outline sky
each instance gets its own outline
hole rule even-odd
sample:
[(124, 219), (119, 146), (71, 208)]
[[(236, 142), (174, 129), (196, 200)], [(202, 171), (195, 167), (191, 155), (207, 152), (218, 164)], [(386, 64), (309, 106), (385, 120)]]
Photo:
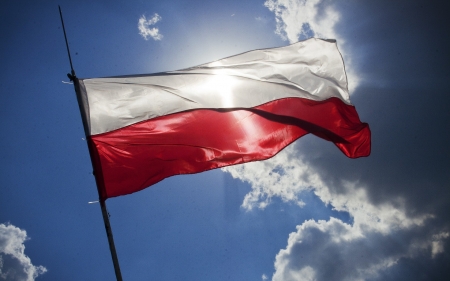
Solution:
[(114, 272), (100, 209), (97, 192), (74, 90), (66, 75), (70, 70), (58, 9), (61, 4), (76, 74), (81, 78), (160, 72), (186, 68), (255, 49), (284, 46), (311, 37), (336, 39), (346, 65), (351, 99), (362, 121), (369, 123), (372, 133), (372, 153), (368, 158), (348, 159), (331, 143), (310, 135), (301, 138), (271, 159), (197, 174), (171, 177), (137, 193), (107, 200), (116, 247), (124, 280), (401, 280), (450, 280), (450, 203), (450, 112), (448, 108), (450, 101), (450, 38), (448, 34), (450, 4), (446, 1), (267, 0), (223, 1), (20, 1), (4, 0), (0, 12), (0, 124), (2, 131), (0, 142), (0, 280), (114, 280)]

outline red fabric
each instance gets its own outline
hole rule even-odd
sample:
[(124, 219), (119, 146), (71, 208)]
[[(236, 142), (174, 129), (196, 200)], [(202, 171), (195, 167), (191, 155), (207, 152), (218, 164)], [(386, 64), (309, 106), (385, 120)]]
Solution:
[(354, 107), (346, 104), (337, 98), (333, 98), (320, 102), (297, 98), (287, 98), (268, 103), (251, 109), (238, 109), (220, 110), (202, 109), (183, 112), (160, 117), (135, 124), (107, 133), (91, 136), (90, 143), (93, 154), (94, 166), (97, 176), (101, 179), (98, 183), (100, 194), (103, 199), (129, 194), (143, 189), (173, 175), (196, 173), (225, 166), (270, 158), (298, 138), (308, 133), (314, 134), (322, 138), (333, 142), (348, 157), (355, 158), (370, 155), (370, 130), (367, 123), (361, 123)]

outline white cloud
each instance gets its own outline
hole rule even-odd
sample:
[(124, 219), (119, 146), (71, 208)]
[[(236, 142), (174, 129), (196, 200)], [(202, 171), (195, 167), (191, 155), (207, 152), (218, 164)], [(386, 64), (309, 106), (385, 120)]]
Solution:
[(250, 211), (253, 207), (264, 208), (270, 203), (272, 197), (279, 197), (285, 202), (289, 201), (294, 202), (300, 206), (304, 206), (304, 202), (299, 199), (299, 194), (303, 191), (311, 190), (313, 186), (317, 186), (322, 184), (315, 174), (311, 173), (308, 167), (299, 158), (293, 157), (294, 153), (293, 146), (289, 146), (284, 150), (270, 160), (264, 161), (253, 162), (242, 165), (231, 166), (223, 168), (224, 171), (229, 172), (232, 176), (252, 185), (252, 191), (246, 195), (242, 206)]
[(275, 14), (276, 26), (275, 33), (279, 35), (283, 40), (289, 40), (290, 43), (294, 43), (301, 39), (305, 39), (311, 37), (316, 37), (328, 39), (336, 39), (345, 61), (349, 86), (350, 93), (353, 93), (361, 80), (353, 66), (351, 59), (346, 48), (345, 41), (335, 29), (335, 25), (340, 21), (340, 13), (332, 6), (322, 0), (267, 0), (264, 4), (267, 8)]
[[(242, 207), (248, 210), (263, 209), (276, 197), (303, 207), (302, 194), (306, 192), (312, 192), (324, 203), (339, 211), (349, 212), (351, 223), (346, 223), (336, 218), (331, 218), (327, 221), (308, 220), (297, 226), (297, 230), (289, 235), (286, 248), (280, 250), (275, 259), (275, 271), (271, 280), (363, 280), (381, 278), (390, 272), (407, 267), (408, 261), (414, 260), (431, 264), (438, 261), (448, 249), (450, 235), (448, 222), (443, 223), (442, 207), (430, 207), (435, 201), (425, 193), (440, 189), (440, 185), (448, 186), (447, 182), (423, 180), (423, 175), (414, 175), (403, 168), (409, 158), (389, 164), (398, 154), (387, 155), (380, 152), (382, 145), (377, 148), (377, 155), (368, 159), (352, 160), (351, 164), (339, 165), (347, 162), (333, 157), (325, 157), (317, 148), (323, 145), (305, 147), (312, 148), (304, 152), (300, 146), (291, 145), (270, 160), (223, 168), (235, 178), (250, 184), (252, 190), (245, 196)], [(334, 2), (322, 0), (266, 0), (265, 6), (274, 13), (277, 25), (275, 32), (285, 40), (292, 42), (312, 36), (337, 39), (339, 47), (345, 60), (350, 86), (355, 89), (360, 79), (349, 55), (351, 46), (341, 37), (337, 28), (341, 15)], [(378, 131), (378, 144), (383, 142), (382, 132), (393, 132), (389, 126), (388, 130)], [(431, 188), (429, 182), (437, 184), (437, 188)], [(440, 162), (431, 167), (439, 169)], [(435, 198), (443, 195), (434, 193)], [(427, 182), (426, 186), (419, 182)]]
[[(371, 277), (376, 277), (379, 272), (393, 266), (401, 258), (415, 257), (420, 253), (427, 252), (434, 256), (444, 251), (443, 240), (449, 236), (445, 231), (434, 235), (426, 232), (425, 224), (434, 217), (430, 214), (417, 214), (413, 216), (407, 214), (404, 199), (396, 198), (375, 204), (370, 199), (367, 193), (368, 187), (359, 182), (354, 182), (343, 179), (338, 184), (325, 181), (317, 170), (291, 145), (270, 160), (223, 168), (234, 177), (250, 184), (252, 189), (245, 197), (242, 206), (248, 210), (256, 208), (264, 208), (271, 202), (271, 198), (278, 197), (287, 202), (293, 202), (301, 206), (306, 205), (301, 199), (302, 192), (313, 192), (326, 204), (330, 204), (335, 210), (348, 212), (353, 220), (352, 226), (335, 218), (325, 221), (307, 221), (297, 227), (297, 232), (291, 233), (286, 249), (281, 249), (276, 258), (273, 280), (364, 280)], [(401, 239), (401, 243), (394, 242)]]
[(37, 277), (48, 270), (42, 266), (33, 266), (29, 257), (24, 254), (25, 248), (24, 242), (27, 240), (27, 235), (26, 231), (14, 226), (10, 224), (0, 224), (0, 280), (23, 281), (33, 281)]
[(301, 199), (301, 192), (313, 191), (325, 204), (331, 204), (335, 210), (347, 212), (352, 216), (354, 226), (357, 230), (368, 229), (386, 234), (393, 228), (400, 229), (423, 225), (425, 220), (432, 217), (429, 213), (412, 217), (407, 217), (404, 203), (401, 198), (393, 199), (393, 202), (386, 202), (376, 205), (371, 203), (366, 192), (366, 187), (359, 183), (342, 180), (339, 184), (343, 187), (338, 190), (327, 184), (313, 167), (307, 164), (294, 145), (290, 145), (274, 157), (268, 160), (226, 167), (222, 169), (234, 177), (250, 184), (252, 189), (245, 197), (242, 206), (249, 211), (255, 207), (264, 208), (271, 202), (272, 197), (278, 197), (287, 202), (293, 202), (301, 206), (306, 205)]
[(450, 233), (448, 232), (441, 232), (441, 233), (434, 235), (433, 236), (433, 240), (431, 246), (431, 252), (432, 258), (434, 258), (439, 254), (444, 252), (444, 241), (442, 241), (450, 236)]
[[(426, 233), (420, 233), (417, 228), (413, 228), (392, 230), (388, 235), (376, 231), (364, 230), (362, 235), (361, 230), (332, 217), (329, 221), (318, 221), (310, 220), (297, 227), (297, 231), (289, 235), (288, 246), (277, 254), (275, 264), (275, 272), (272, 280), (276, 281), (281, 280), (285, 281), (294, 280), (365, 280), (378, 277), (380, 272), (396, 265), (401, 258), (416, 258), (431, 248), (434, 259), (436, 254), (435, 249), (436, 241), (442, 247), (443, 239), (448, 237), (449, 233), (443, 232), (432, 236), (432, 240)], [(439, 253), (444, 252), (441, 247)]]
[(307, 38), (313, 36), (324, 38), (336, 38), (337, 35), (334, 29), (335, 24), (339, 21), (340, 15), (338, 12), (331, 7), (325, 7), (323, 13), (319, 14), (319, 5), (322, 0), (299, 0), (295, 1), (289, 0), (267, 0), (264, 4), (269, 10), (275, 13), (277, 26), (276, 27), (276, 34), (280, 35), (282, 38), (287, 39), (292, 43), (297, 42), (301, 36)]
[(155, 13), (152, 18), (151, 18), (147, 20), (145, 16), (146, 15), (142, 15), (138, 22), (138, 24), (139, 34), (146, 40), (147, 40), (151, 37), (155, 40), (160, 40), (164, 37), (163, 36), (159, 31), (160, 30), (156, 27), (151, 27), (150, 29), (150, 26), (154, 25), (162, 19), (163, 18), (156, 13)]
[(285, 281), (294, 280), (298, 281), (307, 280), (364, 280), (378, 276), (379, 271), (386, 269), (394, 265), (401, 257), (410, 257), (415, 255), (427, 246), (425, 242), (419, 244), (410, 237), (406, 236), (408, 241), (398, 241), (393, 237), (374, 232), (368, 232), (367, 236), (361, 234), (359, 229), (332, 217), (329, 221), (317, 221), (310, 220), (297, 227), (297, 231), (289, 235), (287, 248), (281, 250), (276, 257), (275, 266), (276, 271), (272, 280), (276, 281), (281, 280)]

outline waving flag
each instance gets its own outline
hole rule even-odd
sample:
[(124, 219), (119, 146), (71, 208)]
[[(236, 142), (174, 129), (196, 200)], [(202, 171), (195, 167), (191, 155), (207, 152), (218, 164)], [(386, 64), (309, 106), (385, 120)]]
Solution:
[(76, 87), (85, 126), (100, 195), (102, 199), (128, 194), (141, 190), (172, 175), (196, 173), (225, 166), (270, 158), (298, 138), (309, 133), (333, 142), (348, 157), (353, 158), (370, 155), (370, 131), (367, 124), (361, 122), (355, 109), (350, 103), (343, 61), (334, 40), (309, 39), (285, 47), (252, 51), (195, 67), (176, 71), (153, 74), (76, 80)]

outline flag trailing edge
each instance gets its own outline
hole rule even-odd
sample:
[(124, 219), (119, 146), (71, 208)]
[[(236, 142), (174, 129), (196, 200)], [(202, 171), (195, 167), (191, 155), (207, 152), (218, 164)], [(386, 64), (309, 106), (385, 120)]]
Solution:
[(271, 157), (300, 137), (309, 133), (333, 142), (346, 156), (353, 158), (369, 156), (371, 144), (369, 125), (361, 122), (349, 98), (344, 64), (335, 41), (311, 38), (285, 47), (256, 50), (187, 69), (162, 73), (87, 79), (76, 79), (76, 89), (100, 195), (104, 199), (134, 193), (173, 175), (196, 173), (225, 166), (267, 159)]

